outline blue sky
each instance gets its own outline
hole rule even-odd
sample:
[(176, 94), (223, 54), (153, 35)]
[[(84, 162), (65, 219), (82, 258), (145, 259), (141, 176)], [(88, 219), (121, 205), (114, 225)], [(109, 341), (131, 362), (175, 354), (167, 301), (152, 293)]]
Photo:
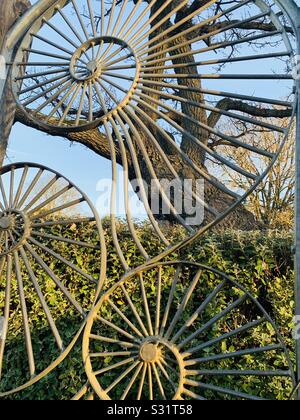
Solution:
[(70, 142), (61, 138), (52, 137), (33, 129), (24, 126), (20, 124), (16, 124), (13, 128), (10, 141), (6, 163), (17, 162), (32, 162), (42, 164), (58, 171), (71, 180), (91, 198), (95, 204), (97, 197), (96, 185), (98, 181), (103, 178), (111, 178), (111, 167), (110, 162), (104, 159), (80, 145), (74, 144), (71, 146)]

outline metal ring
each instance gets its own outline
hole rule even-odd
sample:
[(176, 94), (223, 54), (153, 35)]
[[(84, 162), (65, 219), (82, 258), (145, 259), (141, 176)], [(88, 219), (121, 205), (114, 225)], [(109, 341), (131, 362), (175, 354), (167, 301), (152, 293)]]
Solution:
[[(260, 304), (240, 285), (221, 272), (199, 264), (184, 262), (165, 262), (135, 270), (127, 275), (103, 295), (88, 320), (83, 339), (83, 361), (90, 384), (100, 399), (111, 400), (135, 399), (140, 400), (223, 399), (242, 399), (247, 400), (276, 399), (272, 386), (272, 378), (281, 381), (283, 387), (293, 388), (295, 381), (292, 363), (287, 349), (273, 321)], [(245, 392), (243, 380), (248, 377), (249, 390)], [(259, 377), (261, 386), (256, 382)]]

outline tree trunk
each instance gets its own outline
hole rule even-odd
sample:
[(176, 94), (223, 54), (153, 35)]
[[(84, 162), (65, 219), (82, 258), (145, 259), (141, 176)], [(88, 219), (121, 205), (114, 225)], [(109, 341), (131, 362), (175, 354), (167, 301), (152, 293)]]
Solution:
[[(12, 92), (10, 83), (7, 81), (0, 104), (0, 165), (2, 166), (6, 155), (10, 133), (14, 122), (16, 108)], [(30, 2), (27, 0), (1, 0), (0, 5), (0, 51), (2, 52), (5, 37), (8, 31), (18, 19), (30, 6)]]
[[(20, 109), (16, 111), (10, 85), (7, 84), (1, 105), (0, 126), (0, 158), (2, 163), (5, 156), (9, 137), (13, 122), (20, 122), (36, 129), (45, 130), (36, 126), (24, 115)], [(179, 157), (178, 153), (155, 126), (139, 115), (140, 119), (152, 134), (166, 154), (169, 161), (182, 180), (187, 179), (197, 180), (199, 176), (190, 166)], [(0, 44), (2, 48), (5, 35), (9, 29), (18, 18), (30, 5), (29, 0), (1, 0), (0, 7)], [(69, 133), (65, 135), (68, 140), (81, 143), (101, 156), (110, 159), (110, 150), (108, 140), (96, 129), (81, 133)], [(158, 179), (166, 179), (173, 180), (174, 176), (157, 150), (143, 129), (137, 128)], [(222, 213), (224, 209), (232, 204), (232, 198), (216, 189), (206, 182), (205, 187), (205, 201), (212, 207)], [(241, 229), (251, 230), (257, 226), (253, 215), (242, 206), (226, 219), (226, 226), (237, 226)], [(205, 154), (201, 147), (194, 144), (188, 136), (183, 134), (181, 148), (197, 165), (205, 170)], [(208, 117), (205, 111), (197, 107), (183, 104), (182, 112), (203, 123), (208, 125)], [(197, 138), (207, 145), (208, 141), (208, 133), (187, 120), (181, 122), (183, 128), (190, 132)], [(149, 187), (153, 178), (137, 143), (134, 138), (135, 147), (143, 177)], [(182, 91), (183, 98), (198, 101), (203, 101), (202, 95), (195, 93)], [(150, 94), (145, 91), (143, 93), (149, 96), (149, 101), (144, 100), (154, 108), (158, 108), (150, 99), (160, 100), (160, 89), (158, 88), (156, 94)], [(184, 80), (179, 79), (179, 83), (183, 83), (189, 86), (201, 87), (201, 81), (196, 79)], [(132, 181), (137, 177), (134, 168), (128, 153), (128, 164), (129, 176)], [(143, 105), (139, 105), (140, 109), (145, 112), (154, 121), (158, 118), (155, 112)], [(122, 164), (121, 154), (116, 144), (116, 155), (118, 164)], [(153, 37), (165, 29), (167, 22), (150, 36)], [(61, 135), (53, 129), (48, 129), (47, 134), (54, 136)], [(163, 0), (157, 2), (153, 8), (152, 14), (162, 5)], [(165, 58), (165, 53), (164, 48), (156, 53), (158, 57)], [(185, 57), (186, 62), (193, 62), (194, 58), (192, 54)], [(193, 73), (197, 72), (197, 68), (192, 66), (187, 70)], [(166, 219), (166, 215), (157, 215), (157, 219)], [(210, 214), (206, 214), (206, 224), (211, 218)], [(174, 64), (179, 64), (178, 60), (174, 59)], [(183, 38), (179, 37), (177, 42), (181, 42)], [(151, 188), (149, 188), (149, 199), (151, 195)], [(168, 220), (175, 220), (171, 217), (167, 217)], [(173, 138), (170, 132), (168, 137)], [(181, 73), (181, 69), (175, 71)], [(186, 214), (182, 214), (184, 219)], [(156, 21), (151, 24), (155, 25)]]

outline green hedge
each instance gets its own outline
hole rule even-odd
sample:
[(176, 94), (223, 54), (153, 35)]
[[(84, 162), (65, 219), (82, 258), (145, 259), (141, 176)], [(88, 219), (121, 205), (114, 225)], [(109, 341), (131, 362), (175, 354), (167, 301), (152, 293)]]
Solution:
[[(287, 233), (267, 232), (248, 233), (232, 232), (206, 234), (196, 243), (170, 258), (194, 261), (207, 265), (224, 272), (231, 276), (255, 296), (277, 323), (292, 353), (293, 345), (291, 334), (293, 326), (294, 298), (294, 280), (292, 246), (292, 235)], [(69, 399), (75, 394), (86, 381), (81, 359), (81, 348), (80, 342), (61, 365), (40, 382), (22, 393), (9, 397), (9, 399), (38, 399), (42, 400)], [(116, 282), (123, 275), (123, 270), (115, 252), (110, 236), (108, 223), (105, 227), (107, 239), (109, 260), (107, 277), (108, 281), (107, 286)], [(119, 231), (119, 237), (128, 262), (133, 266), (137, 266), (143, 263), (137, 249), (124, 226), (120, 222)], [(147, 244), (151, 254), (157, 254), (162, 249), (149, 226), (140, 226), (139, 234)], [(84, 229), (79, 226), (72, 229), (72, 236), (83, 241), (95, 241), (95, 227), (91, 225)], [(47, 334), (43, 334), (43, 327), (46, 321), (41, 315), (40, 330), (36, 335), (37, 345), (44, 353), (55, 351), (48, 342)], [(9, 376), (5, 378), (7, 387), (11, 378), (20, 378), (26, 361), (21, 358), (17, 361), (11, 360)], [(68, 313), (69, 319), (60, 314), (59, 321), (67, 336), (73, 332), (74, 326), (78, 321), (73, 313)], [(92, 250), (82, 257), (79, 254), (75, 256), (81, 265), (94, 272), (96, 263)], [(25, 352), (17, 335), (9, 345), (18, 353)], [(277, 399), (287, 398), (288, 390), (278, 389)], [(75, 293), (86, 294), (86, 288), (82, 285), (82, 289)], [(174, 229), (174, 236), (180, 234), (180, 230)], [(56, 228), (56, 233), (67, 233), (57, 231), (64, 228)], [(0, 307), (4, 304), (0, 295)]]

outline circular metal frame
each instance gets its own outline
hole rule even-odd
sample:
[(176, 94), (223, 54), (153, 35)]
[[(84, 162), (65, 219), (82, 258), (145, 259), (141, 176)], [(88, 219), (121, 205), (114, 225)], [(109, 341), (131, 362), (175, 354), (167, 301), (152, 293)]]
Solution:
[[(295, 387), (293, 367), (289, 353), (274, 322), (255, 298), (243, 287), (221, 272), (199, 264), (186, 262), (167, 262), (150, 265), (142, 269), (135, 270), (127, 275), (103, 295), (89, 317), (83, 339), (83, 359), (89, 381), (99, 398), (104, 400), (135, 399), (166, 400), (196, 399), (200, 400), (221, 398), (255, 400), (271, 398), (264, 396), (270, 378), (283, 378), (283, 386)], [(246, 392), (238, 387), (240, 377), (248, 377), (256, 387), (256, 393)], [(258, 328), (262, 329), (270, 339), (269, 343), (257, 342), (250, 334)], [(279, 354), (285, 361), (285, 368), (280, 368), (274, 361)], [(241, 314), (251, 306), (254, 315), (248, 319)], [(265, 358), (268, 368), (261, 368), (257, 361), (260, 357)], [(266, 377), (261, 388), (257, 391), (256, 378)], [(247, 368), (247, 357), (252, 359), (252, 371)], [(233, 387), (228, 386), (227, 377), (234, 378)], [(103, 351), (108, 342), (111, 347), (109, 351)], [(247, 344), (245, 348), (241, 343), (244, 339)], [(227, 362), (225, 369), (223, 361)]]
[[(106, 248), (100, 219), (90, 200), (72, 183), (57, 172), (41, 165), (26, 163), (7, 165), (0, 172), (0, 267), (1, 281), (0, 288), (1, 298), (4, 303), (1, 327), (0, 358), (0, 398), (25, 389), (38, 381), (58, 365), (68, 354), (82, 332), (88, 312), (97, 300), (105, 279), (106, 269)], [(15, 382), (10, 378), (9, 385), (6, 380), (11, 363), (16, 363), (14, 352), (13, 339), (18, 341), (16, 348), (20, 348), (19, 341), (24, 343), (24, 352), (21, 356), (23, 367), (24, 379), (21, 383), (19, 377)], [(94, 221), (99, 236), (95, 243), (87, 243), (73, 237), (73, 229), (85, 225)], [(95, 260), (99, 261), (98, 273), (91, 273), (75, 259), (79, 248), (82, 257), (86, 257), (92, 250)], [(64, 307), (64, 316), (69, 316), (74, 326), (73, 330), (67, 337), (61, 326), (61, 311)], [(41, 354), (40, 346), (35, 342), (42, 333), (52, 351), (52, 354)], [(80, 296), (79, 289), (83, 283), (89, 290), (89, 296)], [(40, 307), (39, 318), (35, 318), (33, 307)], [(12, 318), (17, 329), (12, 328)]]
[[(58, 70), (57, 74), (53, 78), (54, 70), (49, 71), (50, 79), (40, 82), (41, 88), (47, 91), (44, 95), (38, 94), (44, 101), (38, 108), (38, 112), (29, 112), (19, 98), (23, 94), (28, 94), (35, 91), (34, 87), (22, 89), (21, 84), (29, 78), (24, 73), (23, 64), (13, 66), (12, 79), (18, 81), (13, 86), (13, 91), (18, 105), (33, 123), (47, 130), (53, 128), (60, 133), (89, 130), (103, 124), (103, 120), (113, 116), (117, 109), (123, 109), (128, 103), (135, 92), (140, 74), (140, 64), (134, 50), (123, 40), (114, 36), (104, 35), (91, 37), (76, 48), (69, 58), (69, 62), (64, 66), (63, 71)], [(113, 79), (109, 81), (106, 76), (110, 74), (110, 69), (116, 69), (108, 62), (109, 57), (108, 50), (112, 49), (117, 45), (122, 53), (126, 52), (123, 68), (134, 69), (134, 74), (129, 78), (131, 82), (122, 92), (122, 98), (109, 109), (105, 95), (110, 99), (112, 94), (109, 86), (114, 87)], [(21, 60), (27, 42), (29, 51), (33, 35), (33, 27), (24, 39), (15, 60)], [(59, 120), (55, 119), (55, 115), (66, 100), (66, 104)], [(76, 110), (73, 121), (67, 118), (74, 106)], [(49, 115), (42, 116), (46, 106), (49, 111)], [(28, 97), (26, 103), (31, 104), (33, 98)], [(85, 112), (86, 116), (85, 121), (80, 118)], [(132, 63), (126, 65), (126, 60), (131, 59)], [(53, 7), (53, 13), (57, 12), (59, 8)], [(119, 77), (117, 73), (112, 77)], [(88, 107), (87, 112), (83, 110)], [(44, 25), (45, 20), (41, 19)], [(43, 63), (36, 63), (40, 66)]]
[[(152, 112), (154, 111), (154, 102), (149, 104), (145, 89), (138, 89), (138, 80), (141, 75), (145, 79), (145, 73), (147, 78), (147, 71), (143, 73), (139, 68), (139, 74), (136, 74), (136, 80), (134, 80), (132, 95), (128, 100), (127, 96), (120, 105), (116, 102), (116, 109), (106, 113), (107, 115), (97, 120), (97, 123), (104, 123), (104, 128), (111, 145), (114, 149), (114, 141), (113, 136), (118, 140), (124, 166), (126, 172), (126, 159), (121, 139), (125, 138), (128, 143), (131, 155), (135, 160), (136, 152), (130, 145), (130, 138), (129, 131), (134, 132), (135, 136), (141, 131), (149, 135), (152, 141), (154, 140), (145, 121), (152, 123), (148, 120), (142, 120), (147, 117), (141, 108), (145, 107)], [(237, 206), (243, 202), (248, 195), (252, 193), (271, 168), (283, 147), (284, 141), (278, 146), (277, 153), (270, 157), (270, 165), (266, 167), (264, 171), (254, 180), (252, 185), (248, 192), (242, 197), (235, 196), (230, 206), (220, 214), (214, 214), (214, 220), (209, 223), (196, 232), (189, 231), (190, 236), (179, 244), (176, 245), (168, 243), (158, 231), (158, 235), (167, 246), (167, 249), (160, 255), (153, 258), (148, 256), (143, 246), (138, 239), (135, 233), (131, 221), (129, 224), (131, 231), (139, 249), (149, 264), (162, 259), (176, 250), (190, 243), (206, 231), (217, 224), (232, 212)], [(11, 52), (16, 53), (14, 46), (26, 38), (26, 33), (30, 27), (34, 31), (39, 29), (39, 19), (42, 15), (45, 20), (50, 19), (53, 8), (57, 6), (57, 12), (59, 7), (63, 7), (69, 3), (69, 1), (45, 0), (41, 0), (35, 5), (31, 9), (12, 30), (8, 36), (6, 44), (7, 48), (4, 52), (4, 56), (8, 59), (14, 59)], [(298, 29), (300, 16), (299, 9), (293, 0), (287, 1), (275, 0), (275, 4), (279, 6), (289, 17), (295, 29), (296, 34), (299, 35)], [(278, 30), (283, 30), (278, 17), (274, 16), (265, 1), (260, 0), (256, 0), (252, 2), (262, 9), (262, 13), (265, 10), (266, 16), (271, 12), (272, 19), (275, 19), (275, 26), (279, 23)], [(155, 356), (153, 349), (153, 342), (145, 343), (147, 349), (143, 348), (142, 354), (147, 359)], [(121, 260), (126, 270), (129, 268), (126, 263), (117, 239), (115, 237), (115, 245)], [(91, 79), (88, 75), (89, 80), (92, 80), (92, 73), (99, 70), (97, 66), (93, 61), (88, 63), (88, 69), (91, 73)], [(5, 229), (9, 229), (11, 221), (7, 219), (7, 215), (3, 213), (2, 218), (3, 225)], [(151, 84), (154, 80), (147, 80), (146, 87), (148, 94), (152, 93), (153, 87)], [(293, 110), (293, 116), (295, 116), (297, 109), (297, 97), (295, 102), (289, 105)], [(180, 100), (178, 95), (169, 95), (164, 97), (167, 100)], [(112, 151), (113, 172), (115, 173), (116, 161), (116, 157)], [(81, 127), (77, 127), (78, 130), (88, 128), (96, 125), (95, 122)], [(167, 111), (172, 111), (166, 107), (164, 102), (159, 101), (158, 105)], [(7, 255), (19, 247), (18, 243), (16, 247), (8, 248)], [(156, 73), (154, 75), (160, 79), (155, 86), (162, 85), (160, 75)], [(132, 109), (130, 101), (133, 97), (137, 101)], [(285, 138), (288, 136), (290, 125), (285, 129)], [(0, 92), (2, 93), (4, 82), (0, 80)], [(288, 38), (284, 32), (284, 42), (290, 43)], [(50, 128), (43, 122), (39, 121), (44, 128)], [(97, 37), (93, 36), (91, 41), (97, 43)], [(286, 48), (292, 56), (292, 49)], [(143, 152), (143, 148), (139, 146), (139, 152)], [(154, 48), (149, 41), (150, 50)], [(253, 301), (255, 305), (261, 306), (255, 301)], [(139, 113), (139, 118), (136, 117), (135, 113)], [(27, 238), (27, 232), (22, 240)], [(241, 289), (240, 286), (234, 283), (235, 286)], [(76, 74), (73, 73), (74, 79), (76, 79)], [(299, 90), (299, 85), (297, 82), (296, 86)], [(169, 162), (165, 160), (167, 167)], [(229, 162), (223, 162), (226, 166)], [(211, 212), (214, 209), (206, 209)], [(197, 105), (193, 102), (192, 107)], [(127, 106), (131, 107), (129, 112)], [(194, 121), (189, 120), (192, 125)], [(182, 81), (187, 76), (182, 77)], [(171, 84), (167, 84), (166, 89)], [(88, 323), (92, 323), (91, 318)], [(166, 158), (162, 153), (163, 159)], [(150, 177), (155, 178), (153, 174)], [(150, 220), (153, 215), (150, 214)], [(126, 280), (122, 279), (120, 283)], [(166, 342), (162, 343), (167, 346)], [(77, 57), (74, 61), (81, 57)], [(90, 41), (87, 41), (90, 46)], [(70, 68), (73, 72), (73, 67)], [(99, 302), (98, 307), (101, 306)], [(225, 276), (220, 273), (219, 275)], [(232, 282), (229, 278), (228, 281)], [(271, 322), (270, 318), (267, 319)], [(146, 51), (149, 53), (149, 49)], [(136, 165), (136, 171), (138, 172)]]
[[(296, 111), (296, 101), (283, 101), (278, 98), (258, 97), (246, 92), (227, 92), (211, 89), (210, 82), (250, 81), (270, 83), (275, 80), (286, 80), (294, 84), (291, 76), (284, 74), (265, 73), (248, 74), (247, 63), (241, 71), (238, 67), (250, 60), (268, 68), (272, 60), (293, 56), (293, 49), (285, 28), (273, 7), (263, 0), (250, 0), (226, 7), (215, 16), (206, 15), (214, 5), (214, 1), (191, 12), (190, 19), (196, 19), (193, 27), (185, 26), (187, 17), (173, 22), (175, 14), (179, 14), (187, 1), (182, 0), (174, 9), (168, 7), (171, 1), (167, 1), (156, 10), (154, 1), (147, 5), (140, 1), (130, 8), (126, 0), (117, 7), (116, 2), (112, 1), (112, 8), (107, 12), (101, 3), (100, 21), (97, 27), (92, 0), (86, 0), (86, 21), (81, 16), (76, 1), (57, 1), (49, 2), (48, 10), (40, 13), (21, 42), (14, 63), (15, 92), (18, 98), (19, 82), (30, 80), (31, 74), (22, 75), (24, 53), (40, 57), (39, 65), (52, 56), (53, 62), (60, 59), (51, 48), (62, 48), (55, 39), (49, 41), (40, 31), (46, 26), (57, 37), (70, 46), (70, 53), (64, 52), (69, 58), (66, 65), (67, 73), (71, 69), (73, 80), (78, 81), (73, 69), (74, 62), (84, 56), (89, 47), (96, 49), (101, 41), (120, 44), (120, 50), (112, 51), (111, 43), (104, 52), (114, 70), (108, 71), (105, 77), (110, 80), (111, 86), (125, 97), (119, 102), (113, 91), (105, 90), (113, 105), (108, 109), (98, 93), (94, 91), (102, 108), (101, 115), (97, 120), (100, 125), (99, 130), (108, 140), (111, 152), (112, 176), (111, 220), (115, 247), (124, 268), (129, 268), (116, 232), (115, 204), (117, 197), (117, 152), (124, 170), (124, 202), (128, 228), (140, 253), (147, 262), (153, 262), (186, 245), (222, 221), (230, 214), (255, 190), (271, 169), (284, 145), (289, 134)], [(236, 17), (237, 12), (242, 15), (246, 24), (263, 18), (277, 29), (267, 34), (271, 42), (276, 40), (282, 48), (280, 52), (271, 49), (266, 53), (232, 57), (232, 47), (251, 44), (266, 39), (266, 33), (246, 34), (242, 38), (227, 40), (226, 35), (231, 35), (232, 25), (225, 25), (208, 39), (208, 34), (200, 35), (204, 25), (221, 22), (228, 16)], [(137, 233), (129, 200), (130, 181), (136, 176), (140, 198), (158, 239), (166, 246), (166, 250), (159, 256), (151, 254)], [(143, 183), (142, 178), (147, 178), (173, 219), (183, 226), (187, 237), (181, 242), (175, 245), (158, 223)], [(177, 143), (179, 137), (189, 140), (193, 147), (200, 148), (207, 161), (216, 164), (218, 168), (235, 173), (249, 184), (249, 189), (242, 194), (206, 170), (205, 164), (192, 159)], [(188, 223), (189, 216), (181, 214), (163, 186), (156, 166), (163, 166), (167, 178), (177, 182), (176, 187), (190, 202), (194, 201), (204, 212), (204, 220), (194, 227)], [(291, 113), (290, 121), (283, 126), (275, 122), (249, 115), (245, 112), (232, 112), (221, 108), (222, 100), (240, 101), (259, 107), (277, 107)], [(276, 151), (250, 144), (246, 135), (228, 135), (226, 131), (229, 125), (234, 123), (249, 124), (253, 129), (279, 133)], [(210, 204), (194, 186), (184, 189), (182, 183), (181, 166), (184, 172), (191, 172), (217, 197), (221, 194), (224, 198), (222, 208), (216, 203)], [(241, 151), (251, 154), (244, 159), (262, 159), (259, 174), (246, 170), (234, 162), (235, 154)], [(231, 145), (232, 159), (198, 139), (205, 130), (209, 133), (208, 137)], [(224, 127), (212, 127), (198, 118), (188, 115), (187, 109), (220, 117)], [(77, 113), (76, 124), (56, 128), (67, 131), (88, 129), (88, 125), (79, 119)], [(123, 65), (122, 60), (129, 55), (135, 58), (135, 76), (127, 76), (126, 71), (132, 65)], [(101, 64), (93, 60), (88, 63), (91, 67), (88, 74), (88, 82), (94, 78), (93, 73), (102, 74)], [(53, 18), (59, 17), (66, 28), (76, 36), (72, 39), (58, 27)], [(56, 84), (54, 80), (60, 75), (49, 69), (50, 91)], [(64, 111), (68, 112), (76, 91), (67, 91), (70, 101), (64, 104)], [(48, 84), (35, 83), (22, 90), (30, 92), (34, 88), (38, 91)], [(216, 74), (215, 65), (221, 66), (230, 65), (230, 74), (224, 72)], [(190, 46), (195, 57), (195, 64), (189, 61), (187, 52), (181, 52)], [(49, 53), (31, 44), (37, 38), (40, 44), (49, 46)], [(169, 44), (160, 56), (159, 50), (166, 38)], [(198, 74), (189, 73), (188, 66), (197, 68)], [(117, 56), (124, 48), (129, 49), (129, 54)], [(124, 80), (131, 83), (127, 90), (121, 85)], [(43, 119), (38, 119), (41, 126), (50, 129)], [(71, 14), (67, 7), (72, 8), (75, 23), (71, 22)], [(162, 144), (171, 149), (171, 159)], [(187, 120), (181, 125), (175, 121), (181, 118)], [(210, 54), (217, 52), (216, 59), (210, 60)], [(185, 42), (180, 39), (183, 35), (190, 36)], [(168, 104), (178, 103), (181, 110)], [(174, 23), (170, 29), (167, 24), (168, 19)], [(208, 73), (200, 74), (202, 68), (208, 69)], [(173, 121), (169, 116), (170, 112), (176, 115)], [(54, 109), (64, 101), (59, 100)], [(81, 98), (87, 93), (82, 89)], [(153, 15), (148, 17), (153, 6)], [(174, 160), (180, 163), (179, 170)], [(79, 103), (76, 110), (82, 110)], [(159, 159), (152, 162), (152, 156)]]

